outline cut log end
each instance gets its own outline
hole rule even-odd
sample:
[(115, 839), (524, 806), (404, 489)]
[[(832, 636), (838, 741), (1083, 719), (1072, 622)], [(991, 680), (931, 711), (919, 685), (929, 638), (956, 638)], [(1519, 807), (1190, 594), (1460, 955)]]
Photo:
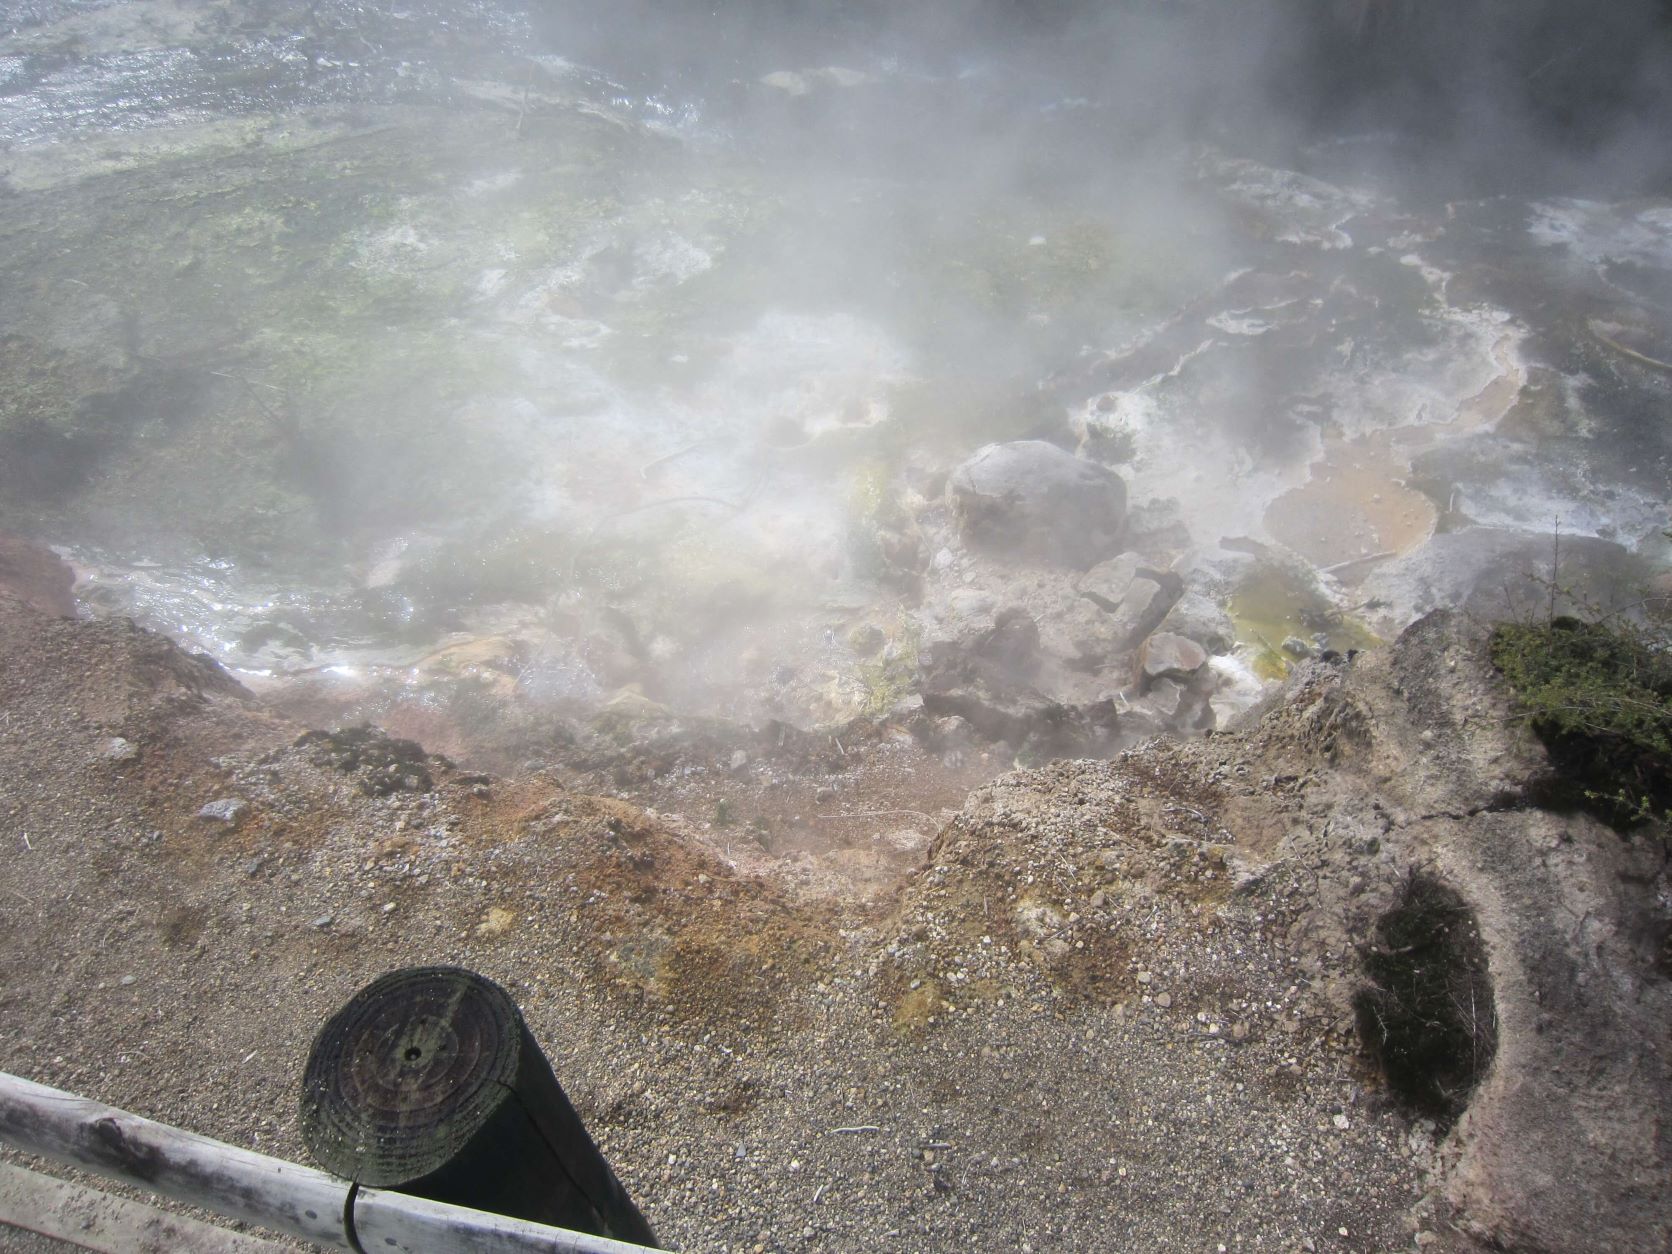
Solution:
[(368, 985), (324, 1025), (316, 1039), (305, 1074), (301, 1108), (301, 1135), (314, 1159), (331, 1172), (371, 1187), (400, 1187), (440, 1169), (468, 1145), (510, 1097), (517, 1082), (523, 1039), (522, 1017), (508, 995), (491, 981), (459, 967), (422, 967), (393, 972)]

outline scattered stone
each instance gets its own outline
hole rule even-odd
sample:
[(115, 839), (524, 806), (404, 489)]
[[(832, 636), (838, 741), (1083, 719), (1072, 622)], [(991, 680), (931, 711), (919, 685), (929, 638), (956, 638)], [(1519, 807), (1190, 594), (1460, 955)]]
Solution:
[(947, 485), (947, 501), (966, 545), (1084, 568), (1094, 564), (1117, 549), (1124, 528), (1127, 490), (1120, 477), (1101, 465), (1076, 457), (1045, 441), (1027, 440), (986, 445), (953, 471)]
[(1294, 635), (1289, 635), (1282, 641), (1281, 646), (1282, 651), (1298, 659), (1309, 657), (1313, 651), (1313, 646), (1308, 642)]
[(239, 823), (249, 807), (247, 802), (241, 798), (229, 797), (212, 801), (204, 805), (197, 813), (198, 818), (234, 826)]
[(506, 908), (496, 906), (489, 908), (484, 919), (475, 927), (475, 935), (485, 939), (494, 939), (502, 937), (510, 932), (515, 921), (515, 915)]
[(318, 916), (310, 922), (310, 926), (316, 929), (324, 929), (330, 927), (334, 921), (334, 915), (327, 913)]
[(1162, 992), (1155, 996), (1154, 1001), (1156, 1005), (1162, 1009), (1167, 1009), (1171, 1007), (1173, 1000), (1170, 993)]
[(749, 754), (740, 748), (732, 753), (729, 760), (730, 769), (735, 772), (743, 769), (749, 763)]
[(139, 750), (133, 743), (121, 737), (114, 737), (106, 740), (101, 752), (104, 759), (114, 763), (125, 763), (135, 761), (139, 756)]
[(1350, 1122), (1347, 1116), (1343, 1113), (1338, 1113), (1333, 1116), (1332, 1123), (1336, 1129), (1344, 1131), (1350, 1129)]
[(136, 977), (132, 975), (124, 975), (119, 980), (119, 984), (124, 987), (131, 987), (137, 983)]

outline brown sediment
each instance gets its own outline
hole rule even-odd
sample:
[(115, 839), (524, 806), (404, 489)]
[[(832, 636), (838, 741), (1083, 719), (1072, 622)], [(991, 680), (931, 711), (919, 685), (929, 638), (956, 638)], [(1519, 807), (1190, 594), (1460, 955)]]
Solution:
[(1321, 569), (1350, 568), (1356, 573), (1381, 559), (1402, 555), (1419, 547), (1433, 535), (1440, 513), (1438, 505), (1407, 482), (1415, 456), (1468, 433), (1494, 426), (1513, 408), (1526, 382), (1525, 370), (1513, 357), (1514, 337), (1505, 334), (1493, 345), (1492, 356), (1501, 371), (1478, 392), (1461, 403), (1450, 422), (1395, 427), (1356, 438), (1326, 440), (1323, 455), (1313, 464), (1309, 480), (1272, 501), (1263, 520), (1273, 538)]
[(1421, 545), (1432, 533), (1439, 514), (1433, 502), (1403, 482), (1410, 469), (1410, 453), (1394, 446), (1387, 432), (1334, 445), (1314, 467), (1311, 480), (1271, 502), (1264, 522), (1273, 537), (1314, 564), (1326, 568), (1379, 555), (1403, 554)]

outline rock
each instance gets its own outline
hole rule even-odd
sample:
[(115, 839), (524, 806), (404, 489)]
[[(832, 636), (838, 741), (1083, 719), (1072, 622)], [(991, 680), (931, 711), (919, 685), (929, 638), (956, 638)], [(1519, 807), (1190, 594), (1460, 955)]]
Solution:
[(1173, 1000), (1170, 993), (1162, 992), (1155, 996), (1154, 1001), (1156, 1005), (1162, 1009), (1167, 1009), (1171, 1007)]
[(214, 800), (204, 805), (197, 813), (197, 818), (222, 823), (231, 826), (236, 826), (248, 810), (248, 803), (240, 798), (231, 797)]
[[(1391, 635), (1408, 622), (1437, 609), (1458, 609), (1484, 622), (1550, 612), (1551, 537), (1516, 531), (1476, 528), (1437, 535), (1412, 553), (1382, 565), (1361, 584), (1356, 596), (1381, 609), (1373, 625)], [(1651, 570), (1646, 562), (1615, 543), (1590, 537), (1562, 535), (1555, 613), (1586, 613), (1589, 606), (1607, 610), (1640, 603)]]
[(412, 740), (390, 737), (380, 729), (367, 724), (333, 731), (314, 730), (305, 733), (295, 742), (298, 748), (309, 748), (312, 764), (356, 776), (359, 787), (367, 796), (382, 797), (400, 791), (415, 792), (428, 790), (434, 784), (427, 768), (427, 757), (421, 746)]
[(1131, 647), (1149, 635), (1160, 623), (1169, 609), (1169, 598), (1160, 583), (1145, 577), (1139, 577), (1132, 580), (1119, 607), (1110, 614), (1115, 637), (1123, 647)]
[(1218, 654), (1228, 653), (1235, 647), (1235, 628), (1228, 614), (1210, 597), (1193, 589), (1186, 589), (1160, 622), (1159, 630), (1186, 637), (1196, 642), (1211, 653)]
[(1024, 608), (1012, 605), (1001, 608), (993, 595), (961, 589), (953, 592), (931, 620), (920, 642), (920, 661), (926, 674), (976, 659), (1020, 678), (1033, 674), (1039, 662), (1039, 626)]
[(310, 926), (316, 929), (324, 929), (330, 927), (334, 921), (334, 916), (328, 913), (317, 916), (310, 922)]
[(1129, 588), (1138, 574), (1141, 560), (1136, 553), (1125, 553), (1099, 563), (1083, 574), (1077, 582), (1078, 591), (1105, 611), (1116, 612), (1126, 597)]
[(956, 716), (967, 721), (984, 739), (1016, 746), (1017, 756), (1035, 761), (1049, 758), (1097, 756), (1110, 751), (1124, 727), (1111, 698), (1076, 706), (1064, 705), (1025, 683), (1016, 683), (977, 663), (962, 671), (947, 672), (935, 677), (935, 686), (923, 692), (923, 709), (936, 717)]
[(1121, 624), (1090, 600), (1076, 592), (1073, 584), (1056, 572), (1040, 572), (1039, 577), (1026, 581), (1026, 586), (1018, 588), (1020, 603), (1038, 625), (1040, 650), (1046, 657), (1076, 672), (1091, 673), (1108, 666), (1129, 647), (1124, 637)]
[(1104, 467), (1079, 458), (1045, 441), (1029, 440), (986, 445), (954, 470), (947, 483), (947, 501), (964, 542), (971, 547), (1085, 568), (1117, 550), (1124, 527), (1127, 489), (1118, 475)]
[(1164, 677), (1187, 680), (1202, 670), (1208, 662), (1208, 655), (1201, 645), (1183, 636), (1172, 633), (1158, 632), (1147, 639), (1141, 651), (1140, 667), (1146, 683)]
[(1144, 696), (1142, 704), (1166, 724), (1177, 726), (1181, 716), (1186, 716), (1191, 704), (1191, 693), (1184, 685), (1169, 678), (1162, 678), (1155, 681)]
[(62, 617), (75, 617), (76, 604), (72, 594), (74, 575), (70, 567), (47, 547), (0, 533), (0, 591), (17, 597), (41, 613)]
[(1308, 642), (1294, 635), (1289, 635), (1283, 640), (1280, 647), (1282, 651), (1298, 659), (1303, 659), (1311, 655), (1313, 648)]
[(100, 755), (107, 761), (115, 763), (129, 763), (139, 758), (139, 749), (129, 741), (121, 737), (113, 737), (104, 742)]
[(886, 642), (886, 637), (881, 628), (871, 623), (863, 623), (852, 629), (847, 636), (847, 643), (854, 652), (863, 657), (871, 657), (881, 650)]
[(1672, 621), (1672, 570), (1660, 572), (1648, 581), (1649, 594), (1644, 604), (1651, 614), (1664, 621)]
[(731, 754), (729, 760), (729, 769), (734, 772), (740, 771), (749, 764), (749, 754), (744, 750), (738, 749)]

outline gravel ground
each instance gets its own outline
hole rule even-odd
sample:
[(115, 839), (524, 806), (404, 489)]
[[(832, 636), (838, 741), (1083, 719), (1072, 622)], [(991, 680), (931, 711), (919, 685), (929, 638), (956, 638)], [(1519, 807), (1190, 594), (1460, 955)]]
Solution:
[(463, 963), (501, 982), (518, 1001), (584, 1119), (669, 1248), (688, 1250), (1397, 1249), (1456, 1245), (1432, 1191), (1445, 1161), (1436, 1129), (1393, 1108), (1360, 1054), (1346, 1006), (1357, 962), (1342, 938), (1356, 908), (1327, 901), (1319, 883), (1363, 884), (1391, 878), (1386, 856), (1349, 824), (1329, 836), (1330, 804), (1308, 802), (1306, 774), (1273, 775), (1260, 743), (1233, 736), (1012, 774), (980, 788), (891, 892), (842, 894), (805, 859), (721, 845), (712, 829), (564, 788), (548, 776), (496, 779), (402, 753), (388, 741), (310, 738), (257, 703), (212, 666), (125, 622), (53, 620), (10, 599), (0, 602), (0, 814), (6, 871), (0, 901), (0, 1067), (195, 1131), (305, 1162), (294, 1116), (303, 1061), (317, 1025), (376, 974), (410, 963)]

